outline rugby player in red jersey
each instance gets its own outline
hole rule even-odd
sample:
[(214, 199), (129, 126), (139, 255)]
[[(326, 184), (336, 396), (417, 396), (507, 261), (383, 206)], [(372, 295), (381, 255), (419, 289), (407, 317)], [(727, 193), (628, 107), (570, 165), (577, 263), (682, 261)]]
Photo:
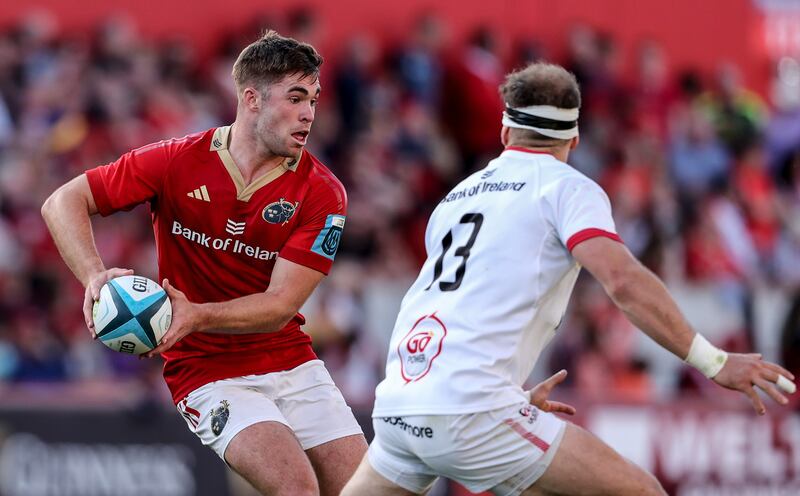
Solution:
[(300, 327), (305, 321), (298, 310), (331, 267), (345, 220), (347, 201), (343, 186), (326, 167), (304, 149), (314, 118), (320, 90), (319, 71), (322, 59), (313, 47), (270, 31), (243, 50), (232, 68), (239, 102), (235, 123), (178, 139), (163, 141), (131, 151), (113, 163), (92, 169), (61, 186), (45, 203), (41, 210), (63, 259), (86, 289), (84, 311), (87, 325), (94, 336), (91, 308), (102, 286), (110, 279), (132, 271), (105, 267), (94, 245), (90, 215), (108, 215), (147, 202), (150, 206), (158, 256), (159, 276), (173, 304), (173, 322), (158, 347), (147, 356), (160, 354), (165, 358), (164, 376), (178, 410), (198, 437), (262, 493), (280, 495), (338, 494), (366, 452), (366, 441), (350, 410)]

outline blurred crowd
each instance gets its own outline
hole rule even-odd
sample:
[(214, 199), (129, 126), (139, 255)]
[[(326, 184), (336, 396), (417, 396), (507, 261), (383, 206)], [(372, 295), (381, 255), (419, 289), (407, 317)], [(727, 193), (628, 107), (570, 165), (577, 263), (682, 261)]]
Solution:
[[(422, 15), (403, 41), (389, 42), (361, 33), (335, 44), (322, 42), (319, 20), (303, 9), (281, 18), (266, 17), (223, 38), (214, 54), (202, 56), (185, 40), (154, 41), (140, 36), (134, 24), (123, 18), (110, 19), (91, 32), (63, 34), (51, 17), (34, 16), (0, 30), (0, 383), (143, 379), (158, 384), (159, 360), (139, 360), (109, 351), (89, 338), (81, 313), (83, 290), (62, 262), (39, 214), (42, 201), (58, 186), (86, 169), (112, 161), (131, 148), (233, 122), (236, 102), (230, 71), (238, 52), (267, 26), (319, 46), (326, 58), (322, 76), (323, 95), (308, 147), (343, 180), (349, 195), (348, 222), (334, 269), (304, 309), (316, 348), (353, 404), (370, 405), (400, 300), (425, 256), (423, 234), (429, 214), (450, 186), (500, 152), (499, 134), (502, 105), (497, 89), (507, 71), (544, 58), (563, 64), (576, 74), (582, 88), (581, 141), (569, 162), (605, 187), (612, 202), (619, 233), (634, 254), (666, 280), (694, 325), (718, 344), (733, 350), (761, 350), (800, 374), (800, 63), (788, 57), (777, 62), (768, 94), (750, 92), (732, 62), (706, 69), (671, 67), (668, 55), (656, 42), (642, 42), (630, 60), (623, 60), (613, 36), (578, 25), (562, 41), (565, 55), (552, 56), (534, 39), (509, 40), (487, 28), (479, 28), (464, 42), (451, 42), (443, 18)], [(589, 277), (580, 278), (565, 323), (537, 371), (541, 374), (567, 367), (570, 384), (582, 396), (641, 400), (707, 386), (665, 351), (655, 352)], [(146, 207), (95, 222), (96, 244), (107, 266), (130, 267), (148, 277), (157, 278), (153, 237)]]

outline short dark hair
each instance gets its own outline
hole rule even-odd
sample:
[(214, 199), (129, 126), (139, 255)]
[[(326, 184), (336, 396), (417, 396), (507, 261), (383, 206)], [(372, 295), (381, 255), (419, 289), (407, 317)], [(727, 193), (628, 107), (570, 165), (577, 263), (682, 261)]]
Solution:
[[(500, 93), (506, 105), (516, 108), (538, 105), (548, 105), (566, 109), (579, 108), (581, 104), (581, 97), (577, 80), (573, 74), (560, 66), (544, 62), (537, 62), (507, 75), (505, 82), (500, 87)], [(531, 144), (543, 146), (558, 144), (567, 141), (544, 136), (531, 130), (512, 128), (513, 132), (522, 140)]]
[(255, 85), (260, 88), (264, 85), (279, 81), (285, 76), (297, 74), (318, 78), (320, 69), (323, 59), (313, 46), (279, 34), (273, 30), (267, 30), (263, 36), (243, 49), (233, 66), (232, 75), (238, 92), (248, 85)]

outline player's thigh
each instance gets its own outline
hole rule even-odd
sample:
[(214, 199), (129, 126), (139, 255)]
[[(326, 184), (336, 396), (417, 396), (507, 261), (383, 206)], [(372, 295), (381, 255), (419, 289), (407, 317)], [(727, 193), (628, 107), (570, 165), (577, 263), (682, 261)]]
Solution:
[(358, 467), (355, 473), (341, 492), (341, 496), (369, 496), (377, 494), (388, 496), (415, 496), (418, 494), (407, 490), (397, 485), (384, 477), (375, 470), (370, 463), (368, 456), (365, 455)]
[(312, 360), (291, 370), (275, 374), (275, 380), (270, 385), (270, 392), (274, 395), (276, 404), (310, 459), (319, 480), (323, 494), (337, 494), (354, 472), (365, 452), (367, 447), (361, 428), (329, 374), (320, 360)]
[(523, 496), (544, 495), (612, 495), (619, 496), (634, 495), (641, 496), (666, 494), (658, 482), (653, 476), (624, 458), (606, 444), (589, 432), (571, 423), (567, 423), (566, 431), (554, 458), (542, 476), (529, 488), (523, 492)]
[(355, 434), (330, 441), (306, 450), (307, 455), (314, 469), (322, 496), (338, 496), (345, 485), (355, 472), (367, 450), (367, 444), (363, 434)]
[(256, 488), (261, 494), (279, 496), (314, 496), (319, 494), (319, 488), (310, 462), (291, 430), (286, 425), (273, 421), (267, 421), (251, 425), (240, 431), (229, 444), (225, 453), (226, 462)]
[[(251, 387), (252, 380), (245, 378), (232, 378), (213, 382), (195, 390), (177, 405), (189, 428), (212, 450), (259, 490), (271, 494), (317, 494), (316, 481), (313, 470), (303, 450), (291, 431), (286, 420), (272, 399)], [(291, 469), (284, 468), (291, 465)]]

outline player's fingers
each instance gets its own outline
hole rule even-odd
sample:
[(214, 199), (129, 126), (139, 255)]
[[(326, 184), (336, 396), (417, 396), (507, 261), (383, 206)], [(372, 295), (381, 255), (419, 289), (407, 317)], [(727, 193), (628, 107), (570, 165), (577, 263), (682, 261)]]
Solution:
[(170, 284), (168, 279), (164, 278), (162, 282), (162, 286), (167, 293), (171, 300), (176, 297), (182, 297), (183, 293)]
[(100, 294), (100, 290), (105, 283), (106, 282), (100, 283), (91, 282), (88, 286), (87, 289), (93, 301), (99, 300)]
[(552, 390), (555, 386), (564, 381), (567, 376), (567, 371), (563, 369), (553, 375), (543, 382), (543, 385), (548, 392)]
[(164, 352), (169, 350), (172, 346), (178, 340), (177, 333), (177, 328), (174, 332), (171, 327), (170, 330), (164, 335), (156, 348), (145, 354), (146, 357), (151, 358)]
[(793, 394), (796, 390), (796, 386), (792, 380), (785, 375), (774, 370), (773, 368), (764, 366), (760, 373), (761, 377), (776, 385), (779, 391), (788, 394)]
[(96, 339), (96, 335), (94, 327), (93, 316), (93, 306), (94, 302), (90, 296), (88, 289), (85, 294), (83, 305), (83, 310), (85, 322), (91, 334), (93, 339)]
[(165, 347), (163, 344), (161, 344), (157, 346), (157, 347), (143, 355), (147, 358), (152, 358), (161, 353), (164, 351)]
[(765, 407), (762, 401), (752, 386), (748, 386), (741, 390), (741, 391), (750, 398), (752, 404), (754, 408), (759, 415), (763, 415), (766, 411)]
[(769, 396), (776, 402), (782, 405), (788, 404), (787, 398), (780, 393), (775, 387), (774, 383), (761, 378), (754, 379), (754, 384), (757, 386)]
[(110, 279), (127, 275), (131, 275), (134, 273), (133, 269), (113, 268), (108, 271), (109, 280)]
[(576, 411), (575, 407), (567, 404), (555, 401), (548, 401), (549, 409), (550, 412), (555, 412), (562, 413), (570, 415), (575, 415)]
[(100, 291), (107, 282), (117, 277), (128, 275), (131, 275), (135, 272), (131, 269), (111, 268), (104, 273), (102, 278), (99, 280), (92, 281), (89, 286), (91, 289), (93, 300), (99, 300)]
[(770, 362), (764, 362), (763, 365), (766, 368), (776, 373), (784, 376), (791, 380), (795, 380), (795, 376), (790, 372), (781, 366)]

